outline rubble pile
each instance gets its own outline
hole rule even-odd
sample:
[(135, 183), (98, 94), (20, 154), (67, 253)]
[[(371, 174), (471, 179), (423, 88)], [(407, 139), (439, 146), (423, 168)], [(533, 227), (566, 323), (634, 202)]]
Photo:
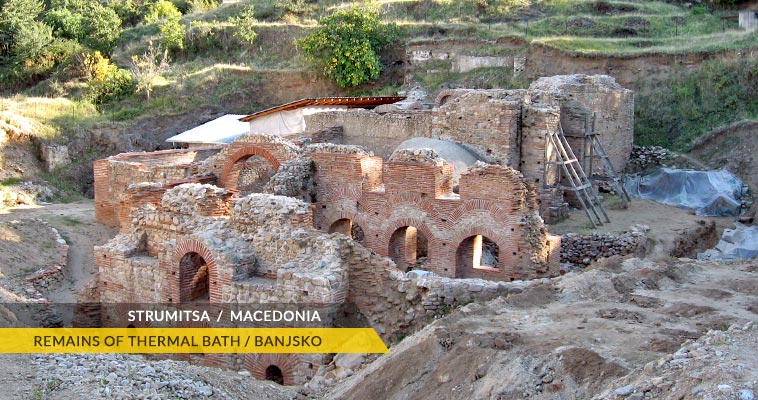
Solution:
[(621, 256), (633, 253), (647, 240), (645, 233), (649, 227), (636, 225), (626, 232), (618, 236), (603, 234), (581, 235), (570, 233), (562, 237), (561, 244), (561, 263), (567, 263), (583, 266), (589, 265), (602, 257)]
[(419, 149), (401, 149), (394, 152), (390, 157), (390, 161), (395, 162), (405, 162), (418, 163), (427, 165), (442, 166), (446, 161), (438, 155), (437, 152), (432, 149), (424, 148)]
[(661, 166), (666, 161), (672, 157), (672, 153), (668, 150), (659, 146), (633, 146), (629, 161), (629, 163), (641, 169), (645, 169), (651, 166)]

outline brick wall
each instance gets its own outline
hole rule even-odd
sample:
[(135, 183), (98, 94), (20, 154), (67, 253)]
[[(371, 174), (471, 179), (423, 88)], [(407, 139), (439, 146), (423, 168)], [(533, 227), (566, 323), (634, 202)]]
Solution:
[[(454, 195), (450, 186), (433, 184), (445, 181), (452, 171), (449, 164), (437, 166), (404, 162), (386, 162), (382, 178), (384, 190), (367, 190), (355, 184), (354, 177), (362, 172), (363, 161), (371, 156), (323, 153), (310, 155), (316, 164), (318, 188), (314, 219), (316, 228), (326, 231), (338, 220), (347, 219), (360, 226), (365, 234), (365, 245), (383, 257), (395, 254), (398, 263), (406, 264), (415, 242), (397, 239), (405, 227), (412, 226), (426, 238), (428, 245), (427, 267), (442, 276), (455, 277), (466, 275), (495, 280), (523, 279), (556, 274), (558, 266), (555, 256), (553, 242), (538, 219), (530, 219), (537, 211), (536, 196), (532, 187), (524, 183), (519, 173), (511, 168), (491, 165), (475, 168), (462, 175), (459, 184), (460, 196)], [(457, 268), (459, 257), (458, 248), (468, 237), (482, 235), (496, 242), (502, 252), (497, 270), (463, 271)], [(537, 233), (532, 229), (529, 234), (540, 237), (535, 241), (528, 240), (523, 236), (531, 225), (537, 225)]]

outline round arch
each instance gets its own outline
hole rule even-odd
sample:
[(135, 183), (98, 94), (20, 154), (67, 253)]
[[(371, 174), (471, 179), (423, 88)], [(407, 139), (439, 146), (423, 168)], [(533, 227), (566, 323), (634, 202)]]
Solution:
[(244, 363), (245, 369), (247, 369), (256, 380), (271, 380), (284, 385), (295, 385), (295, 368), (300, 361), (296, 354), (283, 354), (249, 354), (245, 356)]
[(246, 146), (236, 151), (232, 156), (228, 157), (220, 176), (220, 182), (222, 186), (227, 189), (236, 189), (237, 187), (236, 176), (232, 172), (236, 164), (241, 161), (244, 161), (253, 156), (260, 156), (269, 162), (275, 171), (278, 171), (280, 164), (279, 160), (266, 149), (258, 146)]
[[(512, 258), (505, 252), (518, 247), (513, 243), (513, 238), (494, 231), (485, 227), (472, 227), (458, 232), (452, 239), (451, 243), (455, 251), (455, 278), (462, 278), (472, 277), (472, 270), (481, 270), (489, 273), (508, 274), (510, 269), (506, 267), (511, 263)], [(492, 259), (486, 260), (488, 251), (495, 261), (493, 266)], [(485, 258), (484, 263), (481, 257)]]
[[(407, 231), (402, 233), (404, 240), (409, 240), (413, 243), (413, 237), (423, 236), (426, 240), (426, 246), (427, 250), (426, 254), (428, 266), (430, 260), (435, 260), (437, 256), (433, 253), (434, 244), (437, 239), (428, 228), (425, 223), (420, 220), (413, 218), (398, 218), (390, 223), (381, 235), (376, 239), (379, 245), (378, 249), (385, 254), (379, 253), (383, 256), (393, 258), (393, 240), (401, 240), (397, 232), (403, 228), (410, 227), (415, 228), (415, 232), (411, 231), (410, 237)], [(418, 248), (414, 249), (403, 249), (399, 250), (408, 255), (415, 253)], [(406, 257), (406, 261), (416, 261), (418, 253), (413, 257)]]
[[(176, 302), (182, 302), (187, 301), (192, 297), (193, 286), (193, 280), (197, 280), (200, 269), (204, 266), (207, 283), (208, 301), (212, 303), (221, 302), (220, 291), (218, 287), (218, 270), (214, 256), (202, 241), (191, 238), (183, 240), (176, 248), (174, 254), (175, 278), (176, 288), (173, 292), (172, 299)], [(196, 264), (197, 258), (202, 259), (204, 265), (200, 265)], [(194, 257), (193, 262), (187, 262)]]

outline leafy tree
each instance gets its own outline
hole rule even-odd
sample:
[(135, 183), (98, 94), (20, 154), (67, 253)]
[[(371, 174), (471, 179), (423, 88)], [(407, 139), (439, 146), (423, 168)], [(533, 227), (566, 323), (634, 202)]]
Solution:
[(184, 43), (185, 30), (180, 21), (182, 14), (174, 4), (166, 0), (160, 0), (149, 7), (144, 23), (152, 23), (156, 22), (160, 24), (159, 28), (161, 32), (161, 42), (166, 49), (183, 49)]
[(361, 7), (338, 11), (326, 17), (319, 20), (320, 28), (297, 42), (306, 60), (323, 74), (332, 79), (341, 87), (356, 86), (378, 78), (382, 67), (379, 57), (378, 52), (385, 47), (396, 37), (395, 26), (382, 23), (377, 9)]
[(7, 0), (2, 3), (0, 10), (0, 56), (7, 60), (12, 52), (17, 36), (18, 31), (23, 27), (28, 26), (34, 22), (44, 8), (42, 0)]
[(45, 14), (44, 21), (53, 28), (55, 36), (75, 40), (91, 48), (107, 53), (111, 50), (120, 36), (121, 28), (121, 21), (115, 11), (102, 5), (98, 1), (88, 0), (64, 0), (53, 4), (53, 8)]

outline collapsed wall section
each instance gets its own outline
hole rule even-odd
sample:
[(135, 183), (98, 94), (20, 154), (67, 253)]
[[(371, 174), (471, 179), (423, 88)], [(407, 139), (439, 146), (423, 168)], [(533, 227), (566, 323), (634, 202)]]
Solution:
[(192, 181), (206, 181), (209, 177), (197, 171), (197, 165), (217, 153), (222, 147), (210, 147), (202, 149), (186, 149), (158, 151), (149, 153), (124, 153), (94, 162), (95, 217), (98, 222), (106, 225), (124, 227), (131, 206), (145, 204), (148, 200), (140, 200), (140, 196), (131, 195), (126, 192), (135, 185), (146, 182), (153, 183), (153, 189), (164, 185), (170, 187), (180, 183)]

